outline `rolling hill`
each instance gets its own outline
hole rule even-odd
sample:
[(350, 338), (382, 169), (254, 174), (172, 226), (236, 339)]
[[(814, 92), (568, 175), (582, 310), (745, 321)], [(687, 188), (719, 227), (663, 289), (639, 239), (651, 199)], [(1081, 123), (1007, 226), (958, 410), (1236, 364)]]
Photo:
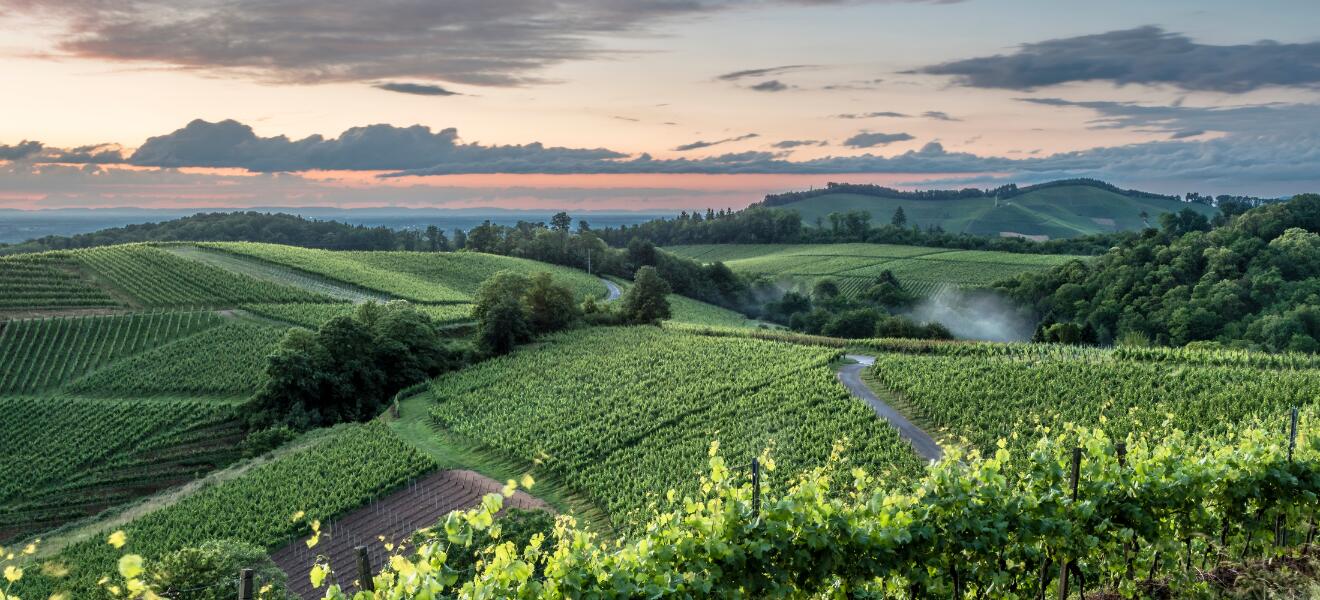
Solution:
[(765, 275), (777, 280), (808, 285), (827, 277), (837, 281), (843, 293), (849, 295), (860, 293), (873, 283), (885, 269), (893, 272), (905, 289), (919, 296), (930, 296), (948, 288), (973, 288), (984, 287), (1024, 272), (1042, 270), (1080, 258), (1072, 255), (1022, 254), (993, 251), (959, 250), (900, 245), (856, 243), (852, 244), (714, 244), (665, 247), (669, 252), (706, 263), (721, 262), (736, 272), (754, 275)]
[(938, 226), (949, 232), (996, 236), (1030, 236), (1039, 239), (1053, 239), (1139, 229), (1148, 224), (1157, 226), (1159, 214), (1189, 208), (1210, 217), (1217, 209), (1204, 204), (1184, 202), (1171, 197), (1126, 190), (1091, 180), (1073, 180), (1020, 188), (998, 194), (981, 190), (907, 193), (876, 186), (833, 185), (821, 190), (768, 196), (765, 205), (798, 211), (806, 226), (814, 226), (819, 222), (829, 227), (828, 214), (861, 210), (870, 212), (873, 224), (889, 223), (897, 208), (903, 207), (908, 226)]

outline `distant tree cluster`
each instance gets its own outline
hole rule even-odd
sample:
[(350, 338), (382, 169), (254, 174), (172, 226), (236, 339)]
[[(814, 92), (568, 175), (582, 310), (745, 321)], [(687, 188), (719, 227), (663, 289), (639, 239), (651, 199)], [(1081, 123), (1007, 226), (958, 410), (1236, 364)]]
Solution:
[(786, 325), (792, 330), (805, 333), (847, 338), (893, 337), (925, 339), (952, 339), (952, 334), (939, 323), (919, 323), (895, 313), (911, 306), (917, 299), (902, 288), (898, 278), (890, 271), (886, 270), (866, 289), (855, 298), (843, 294), (835, 280), (827, 278), (817, 281), (808, 294), (801, 291), (789, 291), (777, 300), (766, 305), (761, 318)]
[(353, 315), (332, 318), (314, 331), (298, 328), (290, 329), (268, 359), (265, 382), (254, 401), (255, 411), (251, 424), (256, 428), (284, 425), (299, 430), (352, 421), (364, 421), (378, 416), (396, 392), (467, 363), (465, 349), (446, 343), (431, 318), (401, 300), (383, 304), (371, 302), (359, 306)]
[(830, 182), (823, 188), (811, 190), (767, 195), (759, 205), (766, 207), (781, 206), (802, 200), (830, 194), (844, 193), (893, 199), (932, 200), (952, 200), (974, 198), (994, 198), (1007, 199), (1037, 190), (1063, 186), (1087, 186), (1134, 198), (1145, 198), (1178, 201), (1178, 196), (1157, 194), (1138, 190), (1123, 189), (1103, 181), (1089, 178), (1074, 178), (1058, 180), (1022, 187), (1015, 184), (1008, 184), (991, 189), (964, 188), (956, 190), (925, 190), (907, 191), (871, 184), (851, 184)]
[(337, 250), (448, 250), (448, 242), (440, 231), (396, 231), (386, 227), (356, 226), (338, 222), (314, 220), (288, 214), (248, 211), (205, 213), (158, 223), (136, 224), (70, 236), (48, 236), (1, 248), (5, 253), (28, 252), (83, 248), (126, 243), (156, 241), (252, 241)]
[(1190, 209), (1161, 216), (1161, 230), (1149, 229), (1091, 262), (1075, 261), (1044, 272), (1025, 274), (1000, 285), (1000, 289), (1044, 315), (1036, 337), (1049, 341), (1175, 345), (1214, 343), (1230, 347), (1320, 353), (1320, 195), (1306, 193), (1283, 203), (1266, 204), (1231, 217), (1217, 228)]
[(521, 221), (512, 226), (494, 224), (488, 221), (468, 232), (464, 246), (468, 250), (519, 257), (586, 270), (594, 274), (611, 275), (622, 278), (631, 278), (643, 267), (654, 267), (658, 275), (672, 287), (672, 292), (735, 310), (746, 310), (754, 304), (749, 283), (721, 263), (706, 265), (656, 249), (656, 244), (639, 236), (617, 239), (621, 248), (613, 248), (602, 238), (603, 234), (581, 221), (576, 232), (570, 231), (568, 225), (571, 219), (566, 213), (560, 213), (552, 218), (551, 225)]
[(478, 348), (485, 355), (504, 354), (537, 336), (568, 328), (576, 324), (585, 317), (595, 324), (603, 325), (624, 324), (657, 324), (671, 315), (667, 297), (671, 292), (670, 287), (654, 267), (644, 266), (637, 271), (632, 284), (615, 305), (602, 305), (590, 297), (579, 306), (570, 287), (555, 282), (549, 273), (542, 272), (529, 277), (515, 271), (500, 271), (484, 281), (477, 292), (473, 314), (478, 323), (476, 337)]
[(639, 224), (594, 230), (593, 235), (611, 246), (625, 246), (635, 239), (645, 240), (659, 246), (694, 244), (844, 243), (859, 242), (916, 245), (932, 247), (1012, 252), (1093, 255), (1103, 253), (1121, 241), (1138, 236), (1136, 232), (1120, 232), (1038, 242), (1021, 238), (990, 237), (963, 233), (948, 233), (938, 226), (923, 227), (911, 221), (905, 212), (896, 210), (889, 223), (874, 225), (870, 211), (858, 210), (831, 214), (817, 222), (814, 227), (804, 227), (796, 210), (753, 206), (741, 211), (707, 211), (707, 217), (700, 217), (701, 212), (681, 213), (676, 219), (661, 219)]

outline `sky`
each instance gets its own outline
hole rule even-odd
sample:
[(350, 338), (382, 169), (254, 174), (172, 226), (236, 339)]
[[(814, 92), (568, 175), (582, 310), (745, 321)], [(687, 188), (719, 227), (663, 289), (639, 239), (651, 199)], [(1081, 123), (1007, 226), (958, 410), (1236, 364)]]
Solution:
[(1280, 196), (1320, 189), (1320, 4), (1311, 0), (1201, 1), (834, 0), (0, 0), (0, 208), (363, 206), (554, 208), (645, 211), (744, 206), (770, 193), (840, 182), (875, 183), (908, 189), (1022, 184), (1066, 177), (1091, 177), (1155, 192)]

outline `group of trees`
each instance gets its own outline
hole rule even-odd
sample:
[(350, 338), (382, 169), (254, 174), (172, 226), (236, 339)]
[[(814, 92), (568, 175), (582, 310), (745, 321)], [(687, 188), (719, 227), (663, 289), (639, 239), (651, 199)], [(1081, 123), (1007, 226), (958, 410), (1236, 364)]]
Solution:
[(289, 214), (249, 211), (205, 213), (157, 223), (136, 224), (70, 236), (46, 236), (15, 245), (0, 248), (5, 253), (28, 252), (82, 248), (126, 243), (156, 241), (244, 241), (272, 243), (337, 250), (370, 250), (423, 249), (422, 233), (418, 231), (396, 231), (386, 227), (356, 226), (334, 221), (313, 220)]
[(529, 277), (513, 271), (498, 272), (482, 283), (477, 293), (473, 314), (477, 321), (476, 345), (486, 355), (504, 354), (535, 336), (565, 329), (586, 318), (595, 324), (656, 324), (671, 316), (667, 297), (671, 292), (670, 286), (652, 266), (643, 266), (636, 273), (633, 283), (615, 305), (602, 305), (593, 298), (586, 298), (579, 306), (571, 288), (555, 282), (549, 273), (541, 272)]
[(789, 291), (777, 300), (766, 304), (762, 318), (784, 325), (795, 331), (811, 334), (849, 338), (894, 337), (926, 339), (952, 339), (952, 334), (939, 323), (918, 323), (907, 317), (898, 314), (915, 303), (918, 299), (902, 288), (900, 283), (891, 271), (886, 270), (861, 294), (851, 297), (842, 293), (836, 281), (828, 278), (817, 281), (808, 294), (801, 291)]
[(314, 331), (301, 328), (290, 329), (268, 359), (263, 386), (254, 399), (254, 412), (250, 424), (256, 428), (282, 425), (300, 430), (350, 421), (363, 421), (377, 417), (397, 391), (466, 364), (468, 358), (464, 348), (445, 342), (432, 318), (401, 300), (382, 304), (371, 302), (360, 305), (353, 315), (334, 317)]
[(1140, 343), (1180, 346), (1191, 343), (1214, 343), (1231, 347), (1310, 352), (1320, 352), (1320, 195), (1305, 193), (1285, 203), (1269, 203), (1236, 215), (1217, 228), (1190, 211), (1161, 216), (1162, 230), (1148, 229), (1091, 262), (1075, 261), (1044, 272), (1023, 275), (1000, 285), (1000, 289), (1043, 315), (1043, 327), (1037, 335), (1047, 340)]
[(511, 227), (487, 221), (468, 232), (466, 246), (468, 250), (519, 257), (586, 270), (593, 274), (632, 278), (642, 267), (653, 267), (674, 293), (735, 310), (748, 311), (756, 304), (748, 281), (734, 273), (720, 262), (706, 265), (659, 250), (655, 243), (640, 236), (625, 238), (615, 247), (583, 221), (578, 221), (577, 231), (571, 231), (569, 225), (572, 220), (565, 212), (553, 216), (550, 224), (521, 221)]

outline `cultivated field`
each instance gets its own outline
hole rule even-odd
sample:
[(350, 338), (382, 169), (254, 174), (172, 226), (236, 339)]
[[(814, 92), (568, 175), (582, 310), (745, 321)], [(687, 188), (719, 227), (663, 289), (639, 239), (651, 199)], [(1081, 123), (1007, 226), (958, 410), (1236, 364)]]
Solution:
[(1047, 269), (1080, 258), (1075, 256), (1022, 254), (1004, 252), (960, 250), (881, 244), (749, 244), (745, 245), (693, 245), (667, 247), (668, 251), (703, 262), (723, 262), (736, 272), (760, 275), (808, 286), (823, 278), (834, 279), (845, 294), (857, 294), (869, 287), (884, 270), (891, 271), (909, 291), (922, 296), (933, 295), (943, 289), (984, 287), (1024, 272)]

